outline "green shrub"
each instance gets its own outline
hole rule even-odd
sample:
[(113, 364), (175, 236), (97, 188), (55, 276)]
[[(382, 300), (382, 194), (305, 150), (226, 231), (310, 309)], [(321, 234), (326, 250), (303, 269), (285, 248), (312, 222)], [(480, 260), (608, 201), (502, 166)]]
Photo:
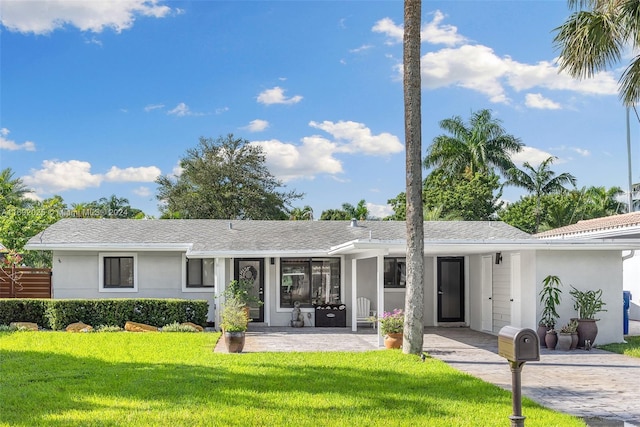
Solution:
[(177, 322), (173, 322), (162, 327), (162, 332), (197, 332), (197, 329), (190, 325), (182, 324)]
[(4, 324), (8, 324), (12, 322), (30, 322), (35, 323), (42, 327), (46, 328), (50, 327), (47, 317), (45, 316), (47, 304), (53, 300), (45, 299), (12, 299), (0, 299), (0, 325)]
[(15, 326), (0, 324), (0, 332), (12, 332), (17, 331), (18, 328)]

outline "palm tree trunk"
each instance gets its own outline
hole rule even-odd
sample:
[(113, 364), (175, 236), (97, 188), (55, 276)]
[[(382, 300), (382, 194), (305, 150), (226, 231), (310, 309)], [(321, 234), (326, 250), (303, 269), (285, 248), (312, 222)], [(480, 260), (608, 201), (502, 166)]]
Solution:
[(423, 342), (423, 318), (424, 304), (423, 300), (424, 290), (423, 280), (424, 260), (424, 235), (422, 189), (421, 128), (421, 90), (420, 57), (421, 0), (404, 0), (404, 94), (406, 161), (406, 217), (407, 239), (406, 274), (405, 324), (403, 346), (403, 353), (419, 354), (422, 350)]

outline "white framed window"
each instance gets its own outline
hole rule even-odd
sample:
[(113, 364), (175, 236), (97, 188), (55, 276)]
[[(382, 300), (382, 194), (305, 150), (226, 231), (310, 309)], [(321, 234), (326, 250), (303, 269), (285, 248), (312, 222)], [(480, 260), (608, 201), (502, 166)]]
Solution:
[(182, 263), (183, 269), (182, 292), (214, 292), (215, 288), (215, 259), (211, 258), (188, 258), (184, 254)]
[(99, 292), (138, 292), (137, 269), (138, 271), (137, 258), (137, 253), (99, 253)]

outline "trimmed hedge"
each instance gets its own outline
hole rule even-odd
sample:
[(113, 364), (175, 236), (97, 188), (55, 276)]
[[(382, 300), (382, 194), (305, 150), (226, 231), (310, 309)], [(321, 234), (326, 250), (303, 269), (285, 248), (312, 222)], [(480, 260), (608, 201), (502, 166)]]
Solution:
[(31, 322), (43, 327), (48, 327), (49, 322), (46, 316), (47, 303), (52, 301), (49, 299), (0, 299), (0, 325), (7, 325), (11, 322)]
[(58, 330), (64, 329), (68, 325), (75, 322), (83, 322), (90, 325), (110, 325), (124, 327), (126, 320), (156, 326), (160, 326), (176, 322), (180, 323), (189, 322), (204, 326), (207, 320), (208, 304), (207, 300), (155, 299), (86, 299), (52, 300), (0, 299), (0, 324), (7, 324), (12, 321), (29, 321), (37, 323), (43, 327)]

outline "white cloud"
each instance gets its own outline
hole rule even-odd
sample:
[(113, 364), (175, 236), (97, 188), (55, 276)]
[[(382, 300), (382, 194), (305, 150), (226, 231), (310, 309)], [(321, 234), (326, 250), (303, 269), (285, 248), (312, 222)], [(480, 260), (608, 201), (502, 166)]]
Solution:
[(130, 167), (122, 169), (115, 166), (112, 166), (108, 172), (104, 176), (105, 181), (114, 182), (153, 182), (161, 173), (160, 169), (154, 166), (144, 167)]
[(432, 14), (434, 15), (433, 20), (425, 24), (421, 30), (421, 41), (433, 44), (443, 44), (447, 46), (455, 46), (463, 43), (468, 39), (457, 33), (457, 27), (447, 24), (442, 25), (442, 21), (447, 17), (441, 11), (437, 10)]
[(374, 47), (371, 45), (362, 45), (362, 46), (352, 49), (349, 50), (350, 53), (358, 53), (363, 52), (372, 48)]
[(164, 108), (166, 106), (163, 104), (150, 104), (146, 106), (145, 105), (144, 110), (145, 112), (149, 112), (155, 110)]
[(275, 176), (284, 181), (289, 181), (293, 179), (311, 179), (320, 174), (327, 174), (336, 180), (338, 175), (344, 172), (342, 163), (335, 154), (351, 154), (386, 155), (398, 152), (404, 149), (397, 137), (388, 133), (372, 135), (371, 130), (361, 123), (349, 121), (340, 121), (336, 123), (328, 121), (318, 123), (313, 121), (308, 124), (314, 128), (322, 130), (334, 136), (334, 141), (318, 135), (308, 136), (301, 139), (301, 145), (283, 142), (275, 139), (263, 141), (255, 141), (251, 143), (261, 147), (266, 155), (266, 163), (269, 169)]
[(114, 166), (105, 174), (95, 174), (91, 172), (92, 165), (88, 162), (77, 160), (62, 161), (52, 160), (44, 160), (41, 169), (36, 170), (32, 169), (29, 175), (22, 177), (23, 181), (26, 185), (35, 189), (37, 193), (52, 193), (70, 190), (80, 190), (92, 187), (98, 187), (104, 182), (153, 182), (160, 173), (160, 169), (154, 166), (146, 167), (131, 167), (123, 169)]
[(182, 175), (184, 169), (182, 167), (180, 161), (178, 161), (176, 165), (173, 168), (171, 174), (175, 176), (176, 177), (178, 177)]
[(147, 187), (143, 186), (141, 186), (134, 189), (133, 188), (133, 193), (139, 196), (144, 197), (148, 197), (152, 194), (151, 190)]
[(23, 143), (17, 143), (14, 141), (6, 138), (10, 132), (7, 128), (0, 128), (0, 150), (4, 150), (15, 151), (19, 150), (32, 151), (36, 151), (35, 143), (31, 141), (26, 141)]
[(325, 173), (331, 175), (343, 173), (342, 163), (332, 155), (336, 152), (336, 144), (320, 137), (304, 137), (301, 146), (283, 142), (274, 139), (266, 141), (255, 141), (251, 143), (262, 147), (266, 155), (266, 164), (272, 174), (284, 181), (303, 178), (312, 179), (317, 175)]
[[(465, 42), (467, 39), (458, 33), (457, 27), (447, 24), (442, 24), (442, 22), (447, 16), (437, 9), (433, 14), (433, 19), (429, 22), (425, 23), (421, 29), (421, 41), (433, 44), (443, 44), (447, 46), (454, 46)], [(383, 18), (375, 23), (371, 31), (384, 34), (388, 37), (387, 44), (395, 44), (403, 42), (404, 32), (404, 28), (402, 24), (397, 24), (389, 18)]]
[[(573, 79), (565, 73), (560, 73), (555, 61), (540, 61), (534, 64), (519, 63), (508, 56), (498, 56), (492, 48), (479, 44), (470, 44), (466, 38), (459, 34), (456, 27), (444, 24), (445, 15), (436, 10), (433, 15), (433, 19), (424, 26), (421, 33), (422, 41), (434, 44), (444, 44), (449, 47), (425, 53), (421, 59), (421, 68), (423, 88), (433, 89), (457, 86), (485, 94), (491, 102), (508, 104), (512, 101), (507, 93), (508, 88), (519, 92), (536, 88), (544, 88), (554, 90), (563, 90), (593, 95), (617, 95), (618, 84), (613, 72), (600, 72), (592, 78), (583, 80)], [(402, 42), (403, 29), (401, 25), (396, 25), (390, 18), (384, 18), (375, 24), (372, 31), (386, 34), (392, 42), (398, 43)], [(529, 97), (524, 102), (532, 108), (561, 108), (558, 104)], [(398, 60), (395, 66), (397, 80), (402, 80), (402, 62)]]
[(204, 115), (204, 113), (194, 112), (190, 110), (190, 107), (183, 102), (180, 102), (176, 107), (166, 113), (169, 115), (174, 115), (179, 117), (192, 116), (200, 116)]
[(379, 205), (371, 203), (365, 203), (371, 217), (380, 218), (384, 218), (392, 214), (393, 214), (393, 208), (389, 205)]
[(374, 32), (381, 33), (386, 35), (389, 39), (386, 44), (402, 43), (404, 34), (404, 30), (402, 25), (396, 25), (392, 19), (388, 18), (383, 18), (375, 23), (371, 30)]
[(229, 109), (229, 107), (228, 107), (224, 106), (226, 107), (221, 107), (216, 109), (215, 112), (216, 116), (217, 115), (227, 112)]
[(541, 93), (530, 93), (525, 95), (525, 105), (532, 108), (541, 109), (547, 109), (554, 110), (561, 109), (561, 105), (549, 99), (544, 97)]
[[(536, 167), (548, 158), (553, 156), (552, 154), (536, 148), (528, 146), (524, 146), (522, 150), (518, 153), (511, 154), (511, 160), (518, 166), (522, 166), (523, 162), (528, 162), (531, 166)], [(554, 163), (562, 163), (557, 161)]]
[(157, 0), (86, 1), (49, 0), (35, 0), (31, 1), (0, 1), (0, 14), (2, 25), (10, 31), (24, 33), (47, 34), (67, 26), (75, 27), (82, 31), (100, 33), (106, 28), (111, 28), (117, 33), (132, 27), (136, 18), (141, 16), (157, 18), (163, 18), (170, 14), (171, 8), (162, 4)]
[(285, 90), (278, 86), (274, 87), (275, 88), (265, 90), (259, 94), (257, 98), (257, 102), (267, 105), (276, 104), (295, 104), (301, 101), (303, 98), (302, 96), (298, 95), (288, 98), (284, 94)]
[(590, 151), (586, 149), (582, 149), (577, 147), (574, 147), (573, 150), (580, 155), (584, 157), (587, 157), (591, 155)]
[(31, 170), (31, 174), (22, 178), (24, 183), (28, 186), (35, 188), (38, 193), (43, 192), (50, 193), (68, 190), (80, 190), (91, 187), (98, 187), (102, 181), (102, 176), (91, 174), (91, 163), (77, 160), (64, 161), (46, 160), (42, 164), (42, 168), (38, 170)]
[(243, 128), (251, 132), (259, 132), (263, 131), (268, 128), (270, 124), (269, 123), (268, 121), (259, 119), (255, 119), (249, 123), (250, 124), (246, 126)]
[(371, 155), (384, 155), (391, 154), (403, 151), (404, 148), (398, 137), (389, 133), (382, 133), (377, 135), (373, 135), (370, 129), (361, 123), (350, 121), (340, 121), (335, 123), (330, 121), (324, 121), (320, 123), (312, 121), (308, 124), (314, 128), (322, 130), (330, 134), (337, 140), (339, 152), (352, 153), (361, 153)]

